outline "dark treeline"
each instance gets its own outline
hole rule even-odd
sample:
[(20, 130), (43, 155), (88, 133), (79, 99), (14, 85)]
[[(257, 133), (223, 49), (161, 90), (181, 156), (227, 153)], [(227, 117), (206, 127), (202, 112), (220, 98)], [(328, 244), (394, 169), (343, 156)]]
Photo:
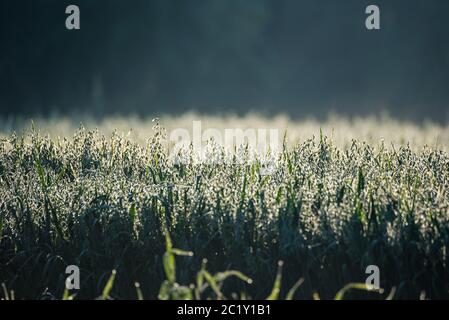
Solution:
[[(288, 113), (296, 117), (310, 114), (320, 116), (332, 111), (350, 115), (372, 113), (387, 110), (395, 116), (411, 119), (447, 120), (449, 105), (449, 0), (374, 1), (381, 8), (381, 31), (365, 30), (365, 7), (373, 1), (355, 0), (137, 0), (130, 1), (120, 0), (1, 0), (0, 7), (0, 115), (16, 114), (27, 115), (48, 114), (56, 110), (61, 113), (88, 112), (98, 115), (133, 112), (148, 114), (161, 111), (176, 113), (193, 109), (204, 112), (244, 112), (251, 110)], [(65, 30), (65, 7), (70, 4), (79, 5), (81, 12), (81, 31)]]

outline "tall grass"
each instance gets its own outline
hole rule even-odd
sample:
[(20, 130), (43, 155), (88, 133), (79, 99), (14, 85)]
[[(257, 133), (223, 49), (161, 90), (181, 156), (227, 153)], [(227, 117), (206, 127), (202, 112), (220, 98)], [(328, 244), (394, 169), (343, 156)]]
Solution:
[[(449, 242), (449, 154), (439, 148), (386, 145), (353, 141), (345, 146), (336, 145), (331, 138), (324, 135), (294, 144), (285, 144), (270, 175), (261, 174), (261, 162), (210, 164), (172, 162), (167, 153), (161, 127), (156, 127), (151, 137), (143, 144), (116, 133), (107, 136), (80, 128), (71, 138), (50, 138), (33, 129), (24, 135), (6, 134), (0, 144), (0, 282), (5, 284), (4, 296), (13, 289), (17, 298), (51, 298), (70, 297), (64, 292), (65, 266), (75, 264), (81, 268), (81, 287), (75, 298), (119, 298), (123, 299), (152, 298), (296, 298), (309, 299), (318, 294), (322, 298), (341, 298), (348, 288), (347, 283), (364, 283), (366, 265), (379, 265), (384, 295), (351, 290), (347, 295), (356, 298), (386, 298), (394, 287), (394, 298), (417, 298), (424, 293), (428, 298), (449, 298), (449, 276), (447, 251)], [(112, 285), (107, 285), (112, 270), (116, 270)], [(283, 261), (282, 274), (277, 270), (279, 261)]]

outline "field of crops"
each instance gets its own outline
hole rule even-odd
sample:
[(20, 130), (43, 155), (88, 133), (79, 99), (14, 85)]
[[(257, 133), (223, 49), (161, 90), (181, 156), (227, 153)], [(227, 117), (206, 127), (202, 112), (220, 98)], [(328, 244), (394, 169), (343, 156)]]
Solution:
[[(202, 118), (204, 126), (220, 128), (230, 127), (279, 128), (288, 132), (280, 135), (280, 149), (268, 172), (260, 159), (237, 159), (220, 163), (189, 161), (175, 161), (167, 146), (167, 135), (174, 128), (191, 128), (195, 114), (177, 118), (161, 118), (160, 123), (134, 118), (85, 122), (85, 129), (67, 120), (36, 120), (34, 125), (1, 119), (0, 148), (0, 283), (4, 283), (0, 297), (11, 297), (13, 291), (16, 299), (59, 299), (64, 296), (66, 265), (80, 266), (81, 288), (65, 294), (75, 294), (76, 299), (108, 298), (125, 299), (227, 298), (332, 299), (341, 288), (350, 283), (365, 283), (367, 265), (379, 266), (381, 292), (350, 290), (344, 298), (394, 299), (449, 298), (449, 131), (448, 127), (431, 124), (417, 125), (386, 119), (366, 119), (293, 122), (284, 117), (273, 118), (247, 117)], [(213, 145), (212, 152), (219, 154), (223, 151)]]

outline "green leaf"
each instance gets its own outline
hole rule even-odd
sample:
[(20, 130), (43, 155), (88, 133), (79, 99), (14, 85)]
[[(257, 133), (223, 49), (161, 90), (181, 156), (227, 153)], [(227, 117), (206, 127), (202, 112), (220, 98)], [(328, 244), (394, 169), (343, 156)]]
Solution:
[(129, 215), (132, 222), (134, 224), (137, 214), (136, 208), (134, 203), (133, 203), (130, 208), (129, 211)]
[(136, 281), (135, 286), (138, 300), (144, 300), (142, 292), (140, 288), (140, 284), (137, 282)]
[(173, 247), (172, 243), (171, 238), (167, 230), (165, 230), (166, 249), (167, 252), (171, 252)]
[(175, 256), (171, 251), (171, 250), (166, 252), (165, 252), (163, 256), (163, 265), (165, 273), (167, 278), (170, 283), (174, 283), (176, 280)]
[(189, 251), (185, 251), (180, 249), (173, 248), (172, 250), (171, 248), (171, 252), (175, 255), (182, 256), (193, 256), (193, 252)]
[(266, 299), (267, 300), (276, 300), (279, 298), (280, 288), (281, 288), (282, 272), (283, 261), (279, 261), (278, 264), (278, 269), (276, 277), (273, 288), (270, 294)]
[(394, 297), (396, 293), (396, 287), (392, 287), (392, 288), (389, 294), (386, 299), (387, 300), (393, 300)]
[(287, 300), (292, 300), (294, 296), (294, 295), (298, 289), (303, 283), (304, 282), (304, 278), (300, 278), (289, 291), (287, 294), (286, 299)]
[(348, 291), (352, 289), (356, 289), (366, 291), (373, 291), (364, 283), (350, 283), (345, 286), (339, 291), (338, 292), (335, 297), (334, 300), (342, 300), (347, 292)]
[(171, 286), (170, 282), (166, 280), (162, 283), (162, 284), (159, 291), (158, 299), (163, 300), (169, 300), (170, 297), (169, 294)]
[(75, 294), (71, 295), (69, 293), (68, 289), (66, 288), (65, 287), (63, 295), (62, 300), (73, 300), (75, 296)]
[(195, 297), (198, 300), (202, 299), (201, 298), (201, 293), (204, 281), (204, 272), (206, 267), (207, 261), (207, 259), (203, 259), (201, 267), (201, 269), (197, 274), (196, 280)]
[(13, 300), (10, 297), (7, 289), (5, 283), (2, 283), (2, 287), (5, 301), (6, 300)]
[(176, 284), (175, 285), (172, 291), (172, 299), (177, 300), (192, 300), (193, 298), (192, 292), (191, 288), (190, 288), (186, 286), (180, 286)]
[(58, 183), (62, 178), (65, 174), (66, 173), (66, 169), (67, 168), (63, 167), (58, 174), (54, 182), (54, 184)]
[(35, 163), (36, 172), (37, 172), (42, 189), (45, 192), (47, 188), (47, 185), (45, 177), (45, 171), (40, 162), (36, 160)]
[(276, 203), (279, 204), (280, 204), (280, 203), (282, 196), (282, 186), (278, 188), (278, 191), (276, 197)]
[(253, 280), (246, 276), (242, 273), (238, 271), (232, 270), (230, 270), (228, 271), (216, 273), (214, 277), (217, 282), (221, 282), (225, 280), (227, 278), (232, 276), (236, 277), (249, 284), (251, 284)]
[(110, 297), (110, 293), (112, 289), (116, 274), (116, 270), (113, 270), (110, 277), (107, 282), (106, 285), (103, 290), (101, 298), (105, 300), (109, 298)]
[(220, 290), (219, 287), (214, 278), (209, 272), (205, 271), (203, 271), (205, 279), (207, 281), (219, 300), (223, 297), (223, 295)]

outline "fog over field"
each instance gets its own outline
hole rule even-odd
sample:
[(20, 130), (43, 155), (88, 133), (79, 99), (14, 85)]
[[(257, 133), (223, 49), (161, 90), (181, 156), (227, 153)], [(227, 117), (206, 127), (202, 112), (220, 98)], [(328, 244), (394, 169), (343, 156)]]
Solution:
[(387, 115), (364, 117), (357, 116), (350, 118), (345, 116), (331, 115), (324, 120), (320, 120), (310, 117), (303, 119), (292, 120), (285, 114), (269, 117), (254, 113), (243, 116), (233, 115), (211, 116), (191, 112), (177, 116), (163, 115), (144, 118), (136, 116), (122, 117), (124, 116), (108, 117), (98, 119), (88, 116), (80, 116), (66, 117), (62, 116), (27, 118), (7, 117), (0, 118), (0, 134), (5, 135), (14, 132), (18, 134), (27, 133), (33, 126), (43, 134), (47, 134), (54, 139), (61, 137), (72, 137), (74, 132), (82, 127), (86, 130), (97, 130), (102, 135), (109, 136), (114, 132), (129, 137), (134, 141), (144, 145), (153, 134), (154, 119), (157, 119), (166, 132), (168, 141), (172, 132), (177, 129), (184, 129), (188, 131), (191, 138), (194, 123), (199, 121), (202, 134), (209, 128), (216, 129), (224, 135), (226, 129), (255, 129), (278, 130), (279, 143), (286, 133), (288, 144), (295, 144), (314, 137), (319, 138), (320, 132), (329, 137), (337, 147), (349, 147), (353, 139), (377, 146), (383, 141), (386, 147), (408, 145), (415, 151), (425, 146), (448, 151), (449, 147), (449, 124), (444, 125), (429, 121), (419, 124), (413, 122), (395, 119)]

